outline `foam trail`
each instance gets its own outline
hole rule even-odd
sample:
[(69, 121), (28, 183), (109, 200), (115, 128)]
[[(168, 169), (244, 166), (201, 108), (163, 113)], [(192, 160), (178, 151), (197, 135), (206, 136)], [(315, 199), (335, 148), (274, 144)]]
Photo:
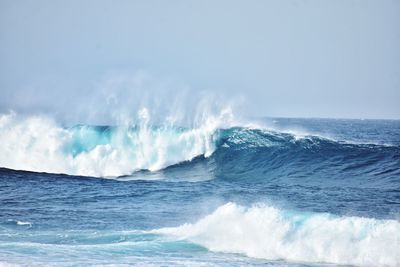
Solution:
[(248, 208), (232, 203), (228, 203), (220, 207), (216, 211), (193, 224), (186, 224), (173, 228), (165, 228), (152, 231), (156, 233), (172, 235), (201, 245), (214, 252), (240, 253), (251, 257), (272, 260), (282, 260), (301, 262), (347, 264), (365, 266), (400, 266), (400, 222), (395, 220), (379, 220), (370, 218), (352, 217), (339, 217), (328, 214), (304, 213), (298, 213), (281, 210), (267, 205), (258, 205)]
[(215, 132), (229, 116), (229, 112), (225, 111), (214, 116), (210, 115), (197, 127), (189, 128), (184, 128), (168, 124), (155, 127), (151, 125), (148, 109), (141, 109), (138, 114), (138, 123), (132, 127), (105, 127), (82, 126), (70, 128), (64, 128), (59, 126), (52, 120), (46, 117), (34, 116), (22, 118), (13, 113), (0, 116), (0, 167), (42, 172), (63, 173), (74, 175), (99, 176), (105, 177), (112, 176), (128, 175), (137, 170), (144, 169), (155, 171), (180, 162), (190, 160), (199, 155), (209, 156), (215, 151)]

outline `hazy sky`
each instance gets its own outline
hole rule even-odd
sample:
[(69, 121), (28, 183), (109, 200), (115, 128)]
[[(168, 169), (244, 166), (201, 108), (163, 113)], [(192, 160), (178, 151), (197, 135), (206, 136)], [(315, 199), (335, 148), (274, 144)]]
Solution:
[(134, 102), (147, 92), (147, 97), (170, 97), (181, 88), (194, 93), (204, 90), (213, 91), (228, 99), (232, 96), (239, 97), (250, 115), (261, 116), (368, 118), (400, 118), (400, 0), (315, 0), (237, 1), (227, 0), (171, 1), (71, 0), (0, 0), (0, 113), (12, 109), (18, 112), (48, 112), (65, 115), (76, 112), (84, 103), (100, 109), (102, 105), (98, 91), (107, 88), (106, 92), (123, 91), (122, 97)]

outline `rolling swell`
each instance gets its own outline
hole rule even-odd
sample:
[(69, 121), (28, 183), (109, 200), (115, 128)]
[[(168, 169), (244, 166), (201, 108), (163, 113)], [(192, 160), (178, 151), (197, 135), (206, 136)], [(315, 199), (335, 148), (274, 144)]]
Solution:
[(298, 137), (292, 134), (256, 129), (234, 128), (223, 131), (218, 141), (217, 149), (208, 161), (213, 161), (215, 165), (215, 170), (218, 175), (231, 179), (247, 177), (253, 177), (250, 179), (283, 179), (287, 181), (294, 181), (298, 180), (304, 182), (304, 179), (318, 183), (327, 179), (341, 183), (345, 183), (351, 180), (357, 180), (361, 183), (378, 184), (389, 182), (399, 185), (400, 165), (400, 147), (395, 145), (363, 144), (350, 143), (343, 141), (337, 141), (313, 135)]
[(188, 162), (183, 162), (160, 171), (164, 177), (175, 179), (193, 170), (197, 173), (202, 173), (203, 178), (198, 180), (220, 179), (245, 183), (271, 182), (283, 184), (290, 184), (326, 186), (345, 186), (352, 185), (358, 187), (366, 187), (386, 189), (400, 186), (400, 147), (396, 145), (360, 144), (334, 140), (312, 135), (298, 137), (292, 134), (267, 130), (236, 127), (228, 129), (219, 130), (214, 134), (217, 136), (216, 149), (210, 157), (199, 156)]

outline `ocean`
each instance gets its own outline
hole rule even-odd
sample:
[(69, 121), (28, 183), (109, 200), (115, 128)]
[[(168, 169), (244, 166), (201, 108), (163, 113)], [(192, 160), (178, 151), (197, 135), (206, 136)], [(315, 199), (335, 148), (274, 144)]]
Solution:
[(9, 266), (271, 266), (400, 266), (400, 120), (307, 119), (267, 118), (258, 119), (259, 124), (243, 124), (223, 125), (210, 118), (195, 126), (183, 126), (172, 122), (156, 124), (150, 122), (146, 114), (135, 124), (120, 126), (71, 125), (67, 126), (42, 116), (22, 116), (11, 114), (0, 115), (0, 266)]

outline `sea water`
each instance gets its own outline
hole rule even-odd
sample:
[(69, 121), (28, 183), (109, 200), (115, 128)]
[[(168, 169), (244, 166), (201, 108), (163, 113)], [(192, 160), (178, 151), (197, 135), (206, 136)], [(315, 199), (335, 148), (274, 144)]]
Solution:
[(42, 116), (20, 117), (12, 113), (0, 116), (0, 266), (72, 266), (105, 265), (186, 266), (241, 266), (245, 265), (294, 266), (348, 265), (367, 266), (400, 266), (400, 121), (382, 120), (287, 119), (259, 119), (263, 125), (222, 125), (211, 119), (195, 127), (170, 124), (152, 124), (145, 118), (135, 125), (113, 126), (75, 125), (67, 127)]

